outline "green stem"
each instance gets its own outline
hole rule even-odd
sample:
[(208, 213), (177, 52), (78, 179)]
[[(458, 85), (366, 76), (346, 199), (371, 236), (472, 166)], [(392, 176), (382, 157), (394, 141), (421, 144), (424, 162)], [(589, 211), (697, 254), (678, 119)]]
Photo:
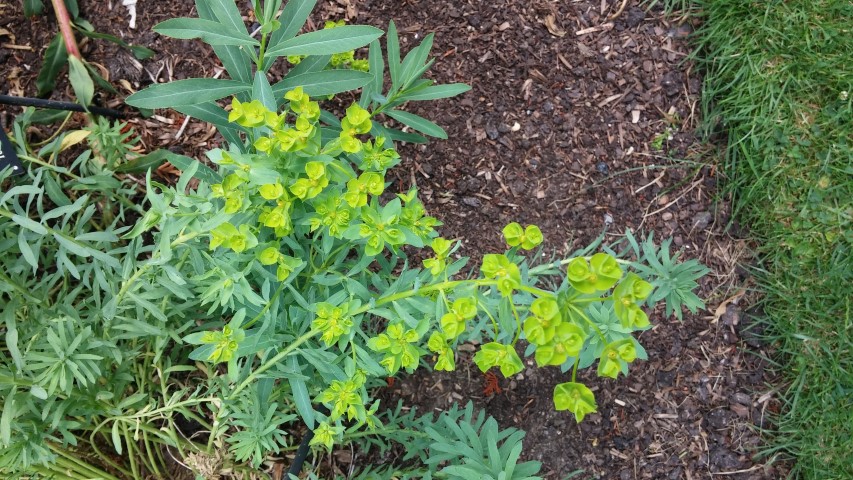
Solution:
[(586, 321), (597, 333), (602, 342), (602, 343), (606, 343), (606, 338), (603, 333), (597, 325), (586, 316), (584, 312), (571, 303), (569, 306), (572, 309)]
[(118, 478), (94, 466), (80, 460), (64, 450), (48, 442), (48, 448), (57, 454), (57, 464), (65, 463), (67, 469), (69, 464), (73, 464), (73, 469), (78, 472), (89, 478), (102, 478), (105, 480), (119, 480)]
[(320, 330), (313, 329), (297, 338), (294, 342), (290, 344), (283, 350), (255, 370), (242, 382), (237, 386), (227, 398), (227, 400), (232, 400), (259, 376), (277, 364), (283, 359), (291, 354), (299, 346), (320, 333)]
[(535, 287), (522, 285), (517, 288), (520, 290), (535, 294), (540, 297), (554, 297), (554, 293)]
[(258, 314), (258, 315), (241, 327), (243, 329), (247, 329), (254, 325), (271, 307), (274, 302), (275, 302), (287, 285), (286, 281), (281, 283), (281, 284), (272, 297)]
[(46, 467), (39, 465), (34, 465), (29, 468), (32, 468), (34, 473), (37, 473), (46, 478), (49, 478), (53, 480), (86, 480), (85, 477), (70, 476), (66, 474), (68, 472), (60, 471), (55, 471), (54, 469)]
[(512, 344), (514, 346), (516, 345), (520, 337), (522, 330), (521, 320), (516, 307), (511, 300), (507, 299), (510, 303), (510, 306), (516, 321), (516, 325), (517, 327), (516, 332), (513, 339)]
[(41, 303), (41, 300), (33, 296), (23, 287), (14, 282), (11, 278), (7, 276), (0, 270), (0, 281), (10, 286), (30, 302), (37, 303)]
[(579, 356), (575, 358), (575, 361), (573, 366), (572, 377), (572, 383), (576, 382), (577, 372), (579, 365)]
[(130, 463), (133, 479), (140, 478), (139, 466), (137, 462), (136, 444), (134, 443), (126, 425), (122, 424), (121, 427), (122, 435), (126, 441), (126, 451), (127, 457)]
[(490, 320), (493, 326), (495, 338), (499, 335), (499, 328), (496, 320), (489, 310), (485, 304), (478, 300), (478, 305), (482, 311), (486, 313)]
[(261, 44), (259, 50), (257, 65), (257, 70), (262, 73), (264, 64), (264, 59), (267, 41), (267, 33), (262, 33)]
[(477, 286), (482, 286), (497, 285), (497, 280), (481, 279), (479, 280), (464, 280), (446, 281), (416, 289), (408, 290), (384, 297), (380, 297), (373, 305), (368, 304), (363, 306), (354, 312), (353, 315), (362, 314), (374, 308), (382, 305), (414, 296), (423, 293), (427, 293), (438, 290), (443, 290), (456, 287), (463, 284), (471, 284)]

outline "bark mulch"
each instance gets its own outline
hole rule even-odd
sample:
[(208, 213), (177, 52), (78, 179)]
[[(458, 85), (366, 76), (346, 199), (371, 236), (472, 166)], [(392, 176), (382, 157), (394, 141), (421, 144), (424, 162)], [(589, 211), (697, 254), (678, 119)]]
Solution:
[[(638, 0), (519, 1), (515, 0), (339, 0), (321, 2), (312, 23), (331, 18), (386, 28), (392, 18), (400, 30), (404, 51), (434, 31), (436, 63), (430, 75), (438, 82), (467, 82), (474, 89), (460, 98), (409, 105), (408, 110), (434, 120), (446, 129), (451, 139), (423, 146), (403, 145), (400, 150), (405, 161), (390, 178), (401, 191), (416, 184), (431, 214), (444, 221), (443, 236), (463, 239), (462, 253), (476, 262), (484, 253), (503, 250), (500, 228), (512, 221), (541, 226), (549, 250), (562, 255), (588, 243), (608, 227), (608, 240), (617, 240), (626, 229), (667, 238), (688, 258), (699, 258), (714, 271), (702, 281), (700, 296), (707, 300), (708, 310), (678, 321), (658, 311), (651, 315), (655, 328), (639, 336), (651, 359), (634, 365), (629, 377), (603, 382), (591, 372), (581, 374), (582, 381), (595, 388), (600, 409), (579, 426), (568, 413), (554, 411), (551, 398), (554, 385), (567, 380), (556, 368), (531, 368), (509, 380), (498, 378), (499, 392), (484, 393), (486, 379), (470, 362), (471, 351), (460, 352), (459, 371), (401, 378), (383, 394), (391, 403), (400, 398), (421, 411), (440, 410), (455, 402), (473, 401), (506, 426), (526, 430), (524, 459), (541, 460), (546, 478), (560, 480), (581, 469), (579, 478), (636, 479), (772, 479), (784, 477), (784, 469), (753, 457), (762, 440), (756, 432), (776, 405), (761, 355), (766, 346), (745, 330), (749, 317), (742, 311), (750, 278), (736, 263), (747, 257), (748, 245), (723, 229), (729, 222), (729, 204), (719, 199), (712, 151), (695, 138), (702, 81), (687, 58), (693, 24), (642, 9)], [(81, 2), (83, 15), (99, 30), (157, 50), (155, 58), (138, 63), (127, 51), (99, 41), (82, 44), (84, 57), (103, 66), (113, 84), (124, 93), (157, 81), (215, 75), (217, 66), (209, 49), (198, 42), (169, 40), (151, 32), (153, 24), (175, 16), (195, 15), (188, 2), (138, 2), (137, 30), (128, 29), (126, 10), (112, 2)], [(33, 96), (43, 53), (56, 28), (51, 16), (23, 19), (18, 1), (0, 5), (0, 93)], [(154, 117), (130, 119), (148, 151), (160, 147), (195, 156), (220, 142), (211, 127), (167, 110)], [(346, 473), (352, 456), (332, 456), (326, 461)], [(70, 89), (64, 80), (51, 98), (71, 99)], [(101, 103), (120, 107), (121, 100), (103, 94)]]

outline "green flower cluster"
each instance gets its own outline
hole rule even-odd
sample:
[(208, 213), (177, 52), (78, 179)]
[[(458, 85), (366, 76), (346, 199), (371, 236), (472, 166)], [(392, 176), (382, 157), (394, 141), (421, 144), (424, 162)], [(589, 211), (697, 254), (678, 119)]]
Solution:
[(379, 363), (386, 368), (388, 375), (394, 375), (402, 368), (410, 372), (417, 367), (420, 357), (423, 352), (416, 344), (420, 338), (420, 334), (415, 329), (407, 329), (400, 323), (395, 323), (388, 326), (385, 332), (368, 340), (368, 346), (371, 350), (384, 354), (384, 358)]
[(535, 358), (538, 366), (561, 365), (567, 361), (569, 357), (576, 357), (582, 348), (587, 335), (582, 328), (569, 321), (564, 321), (558, 304), (555, 298), (549, 296), (537, 298), (530, 307), (530, 316), (524, 321), (523, 330), (527, 339), (536, 346)]
[(349, 334), (353, 326), (353, 322), (352, 318), (349, 314), (349, 304), (344, 304), (337, 307), (327, 302), (322, 302), (315, 305), (315, 310), (316, 316), (312, 323), (312, 328), (316, 329), (322, 332), (321, 339), (328, 345), (333, 345), (344, 335)]
[(435, 236), (434, 227), (441, 224), (427, 214), (414, 189), (383, 205), (378, 200), (385, 190), (384, 172), (400, 158), (395, 151), (386, 147), (384, 138), (363, 142), (360, 137), (372, 129), (371, 113), (355, 104), (347, 108), (340, 135), (324, 142), (319, 126), (320, 107), (298, 86), (285, 94), (287, 108), (281, 114), (270, 111), (259, 101), (243, 102), (234, 98), (229, 116), (230, 120), (250, 130), (250, 142), (257, 152), (220, 151), (212, 160), (230, 170), (220, 183), (211, 185), (211, 198), (223, 200), (222, 213), (243, 220), (239, 223), (230, 218), (210, 230), (210, 249), (227, 248), (241, 254), (263, 244), (265, 249), (255, 255), (265, 265), (277, 265), (277, 278), (282, 281), (301, 264), (280, 248), (277, 256), (270, 241), (295, 234), (325, 236), (362, 245), (365, 256), (377, 256), (386, 248), (395, 249), (408, 242), (419, 247)]

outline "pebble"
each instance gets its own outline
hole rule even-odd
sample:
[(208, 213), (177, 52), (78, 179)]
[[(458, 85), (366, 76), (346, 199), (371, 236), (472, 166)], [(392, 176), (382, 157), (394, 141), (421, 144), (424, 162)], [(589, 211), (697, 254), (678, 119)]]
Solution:
[(549, 101), (545, 101), (542, 106), (542, 111), (545, 113), (551, 113), (553, 112), (555, 107), (553, 103)]
[(498, 132), (503, 133), (507, 133), (511, 131), (511, 129), (508, 125), (502, 124), (500, 124), (497, 128)]
[(708, 227), (713, 219), (713, 215), (709, 212), (701, 212), (694, 216), (693, 223), (695, 229), (703, 230)]
[(665, 212), (664, 214), (663, 212), (662, 218), (664, 221), (668, 221), (672, 219), (673, 218), (673, 214), (669, 212)]
[(487, 137), (491, 140), (496, 140), (500, 135), (499, 131), (492, 125), (486, 125), (485, 130)]
[(463, 197), (462, 202), (466, 205), (476, 208), (480, 207), (482, 203), (481, 202), (477, 197), (473, 197), (465, 196), (467, 197)]
[(477, 27), (481, 24), (481, 20), (479, 16), (477, 15), (472, 15), (467, 17), (468, 24), (472, 27)]
[(603, 162), (598, 162), (596, 165), (596, 170), (600, 173), (605, 175), (609, 173), (609, 168), (607, 164)]

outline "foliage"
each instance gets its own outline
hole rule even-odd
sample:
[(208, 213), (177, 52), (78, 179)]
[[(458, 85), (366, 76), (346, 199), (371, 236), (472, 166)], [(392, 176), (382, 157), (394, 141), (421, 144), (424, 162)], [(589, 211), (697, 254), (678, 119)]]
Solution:
[[(61, 33), (57, 33), (48, 45), (36, 83), (39, 97), (49, 95), (55, 88), (57, 79), (63, 67), (67, 65), (69, 72), (69, 80), (81, 104), (85, 106), (92, 102), (95, 84), (104, 89), (113, 93), (117, 93), (110, 83), (101, 76), (97, 69), (81, 58), (70, 57), (66, 48), (65, 41)], [(72, 22), (71, 26), (80, 34), (89, 38), (106, 40), (128, 49), (140, 60), (150, 58), (155, 53), (151, 50), (141, 46), (128, 44), (116, 36), (104, 33), (96, 32), (93, 26), (86, 20), (80, 16), (77, 0), (63, 0), (65, 4)], [(41, 14), (45, 8), (42, 0), (23, 0), (23, 8), (25, 16), (30, 17)]]
[(721, 129), (730, 140), (726, 150), (725, 172), (737, 217), (750, 227), (761, 263), (752, 270), (765, 294), (761, 306), (766, 340), (776, 347), (779, 374), (787, 381), (782, 391), (783, 412), (776, 417), (766, 454), (795, 458), (794, 477), (811, 479), (850, 478), (853, 474), (849, 453), (853, 450), (853, 382), (853, 343), (849, 287), (853, 274), (853, 222), (853, 182), (851, 178), (853, 97), (849, 38), (853, 6), (849, 2), (833, 0), (746, 3), (732, 0), (702, 0), (691, 2), (701, 8), (703, 28), (697, 31), (698, 59), (706, 74), (704, 104), (710, 134)]
[[(644, 309), (662, 298), (670, 309), (698, 305), (688, 294), (703, 268), (694, 263), (679, 271), (673, 258), (644, 243), (645, 266), (608, 246), (594, 254), (602, 239), (565, 260), (534, 266), (526, 254), (544, 241), (538, 227), (509, 224), (504, 230), (508, 250), (485, 256), (476, 276), (462, 278), (467, 259), (453, 259), (459, 244), (437, 235), (438, 220), (428, 215), (415, 190), (396, 194), (387, 190), (386, 173), (400, 161), (394, 140), (425, 141), (425, 137), (388, 128), (381, 120), (395, 120), (431, 137), (447, 136), (437, 124), (399, 109), (407, 102), (449, 97), (466, 91), (467, 85), (435, 85), (421, 78), (430, 66), (431, 35), (402, 58), (393, 22), (386, 43), (390, 87), (385, 91), (385, 66), (377, 28), (345, 25), (296, 36), (315, 2), (293, 0), (278, 15), (281, 1), (255, 2), (262, 39), (250, 37), (231, 0), (197, 1), (200, 19), (170, 19), (156, 28), (179, 38), (199, 38), (212, 44), (232, 79), (193, 79), (155, 85), (128, 98), (129, 103), (146, 108), (169, 106), (215, 124), (228, 143), (206, 154), (216, 168), (164, 151), (127, 161), (97, 161), (88, 149), (67, 168), (40, 159), (62, 148), (63, 135), (47, 150), (29, 152), (20, 121), (14, 136), (31, 167), (26, 182), (0, 195), (0, 295), (8, 355), (0, 366), (0, 390), (5, 398), (0, 425), (0, 472), (10, 475), (31, 471), (44, 474), (137, 478), (164, 475), (164, 452), (179, 456), (200, 475), (227, 469), (239, 475), (259, 466), (267, 456), (296, 448), (290, 434), (302, 425), (314, 431), (312, 443), (318, 450), (356, 441), (386, 449), (390, 441), (426, 445), (410, 451), (409, 463), (366, 474), (453, 478), (536, 478), (538, 463), (519, 463), (522, 432), (499, 430), (495, 421), (468, 409), (447, 411), (436, 420), (383, 410), (371, 392), (389, 376), (435, 364), (435, 369), (454, 370), (454, 350), (464, 340), (482, 344), (474, 359), (483, 372), (497, 366), (506, 377), (525, 369), (517, 349), (523, 339), (539, 367), (558, 366), (573, 373), (554, 392), (555, 408), (572, 412), (578, 421), (597, 409), (592, 392), (576, 380), (578, 367), (599, 362), (598, 375), (615, 378), (644, 353), (632, 334), (652, 327)], [(149, 169), (166, 159), (184, 171), (176, 185), (163, 185), (147, 174), (143, 201), (133, 201), (137, 191), (114, 176), (114, 172)], [(93, 149), (126, 157), (120, 129), (98, 124), (85, 135)], [(334, 56), (369, 44), (368, 71), (325, 68)], [(363, 95), (338, 116), (321, 107), (316, 98), (359, 87)], [(307, 55), (273, 86), (264, 73), (278, 56)], [(426, 258), (421, 269), (407, 256), (420, 248)], [(97, 456), (97, 466), (89, 465), (75, 449)], [(233, 94), (229, 113), (214, 101)], [(128, 458), (119, 464), (103, 445)]]

